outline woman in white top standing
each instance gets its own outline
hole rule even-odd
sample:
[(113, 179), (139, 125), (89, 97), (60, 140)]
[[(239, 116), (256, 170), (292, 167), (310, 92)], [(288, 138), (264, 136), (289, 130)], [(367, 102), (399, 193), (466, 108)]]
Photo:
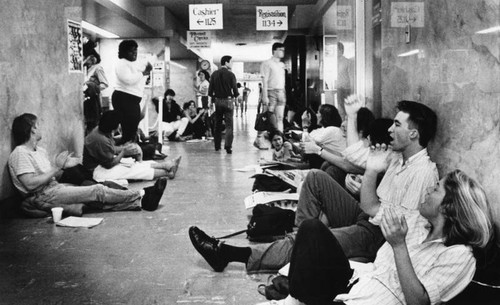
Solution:
[(118, 55), (119, 60), (115, 68), (116, 78), (117, 76), (116, 86), (112, 96), (112, 104), (115, 110), (121, 114), (122, 137), (118, 144), (120, 144), (131, 141), (135, 141), (137, 134), (138, 125), (141, 118), (141, 114), (140, 103), (142, 98), (145, 83), (143, 78), (150, 73), (152, 66), (149, 62), (144, 66), (136, 62), (138, 45), (136, 41), (132, 40), (125, 40), (120, 43)]

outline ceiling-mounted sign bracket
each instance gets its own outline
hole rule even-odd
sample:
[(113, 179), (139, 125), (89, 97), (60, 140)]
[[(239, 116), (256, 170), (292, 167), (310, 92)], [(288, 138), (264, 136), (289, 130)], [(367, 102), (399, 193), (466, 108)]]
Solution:
[(223, 7), (222, 2), (218, 4), (189, 4), (189, 20), (190, 30), (216, 30), (223, 29)]

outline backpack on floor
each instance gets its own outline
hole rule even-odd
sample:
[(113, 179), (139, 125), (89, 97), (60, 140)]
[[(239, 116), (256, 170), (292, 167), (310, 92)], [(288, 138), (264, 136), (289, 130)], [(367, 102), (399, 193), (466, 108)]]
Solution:
[(224, 236), (217, 238), (222, 239), (241, 234), (246, 232), (248, 240), (255, 242), (270, 242), (284, 237), (288, 233), (294, 232), (293, 231), (295, 216), (295, 212), (291, 210), (274, 207), (263, 204), (257, 204), (253, 209), (251, 218), (246, 229)]

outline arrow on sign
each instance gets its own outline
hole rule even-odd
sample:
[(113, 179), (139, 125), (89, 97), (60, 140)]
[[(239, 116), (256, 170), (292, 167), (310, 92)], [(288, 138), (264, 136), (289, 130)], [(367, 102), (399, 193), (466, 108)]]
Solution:
[(197, 21), (198, 25), (200, 25), (204, 23), (204, 20), (202, 19), (198, 19)]
[(284, 23), (280, 20), (277, 22), (278, 26), (280, 26)]

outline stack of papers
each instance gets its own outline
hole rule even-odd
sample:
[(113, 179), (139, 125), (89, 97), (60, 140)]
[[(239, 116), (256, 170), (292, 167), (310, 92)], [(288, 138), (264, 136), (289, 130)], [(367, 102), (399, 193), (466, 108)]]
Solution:
[(78, 217), (71, 216), (66, 218), (65, 218), (55, 224), (58, 226), (71, 227), (81, 227), (90, 228), (96, 226), (102, 222), (104, 218), (98, 218)]
[(294, 201), (298, 201), (299, 197), (298, 193), (271, 192), (270, 192), (258, 192), (248, 196), (244, 200), (246, 210), (252, 208), (259, 204), (268, 204), (273, 203), (273, 206), (275, 206), (286, 209), (296, 210), (296, 204), (291, 203)]

